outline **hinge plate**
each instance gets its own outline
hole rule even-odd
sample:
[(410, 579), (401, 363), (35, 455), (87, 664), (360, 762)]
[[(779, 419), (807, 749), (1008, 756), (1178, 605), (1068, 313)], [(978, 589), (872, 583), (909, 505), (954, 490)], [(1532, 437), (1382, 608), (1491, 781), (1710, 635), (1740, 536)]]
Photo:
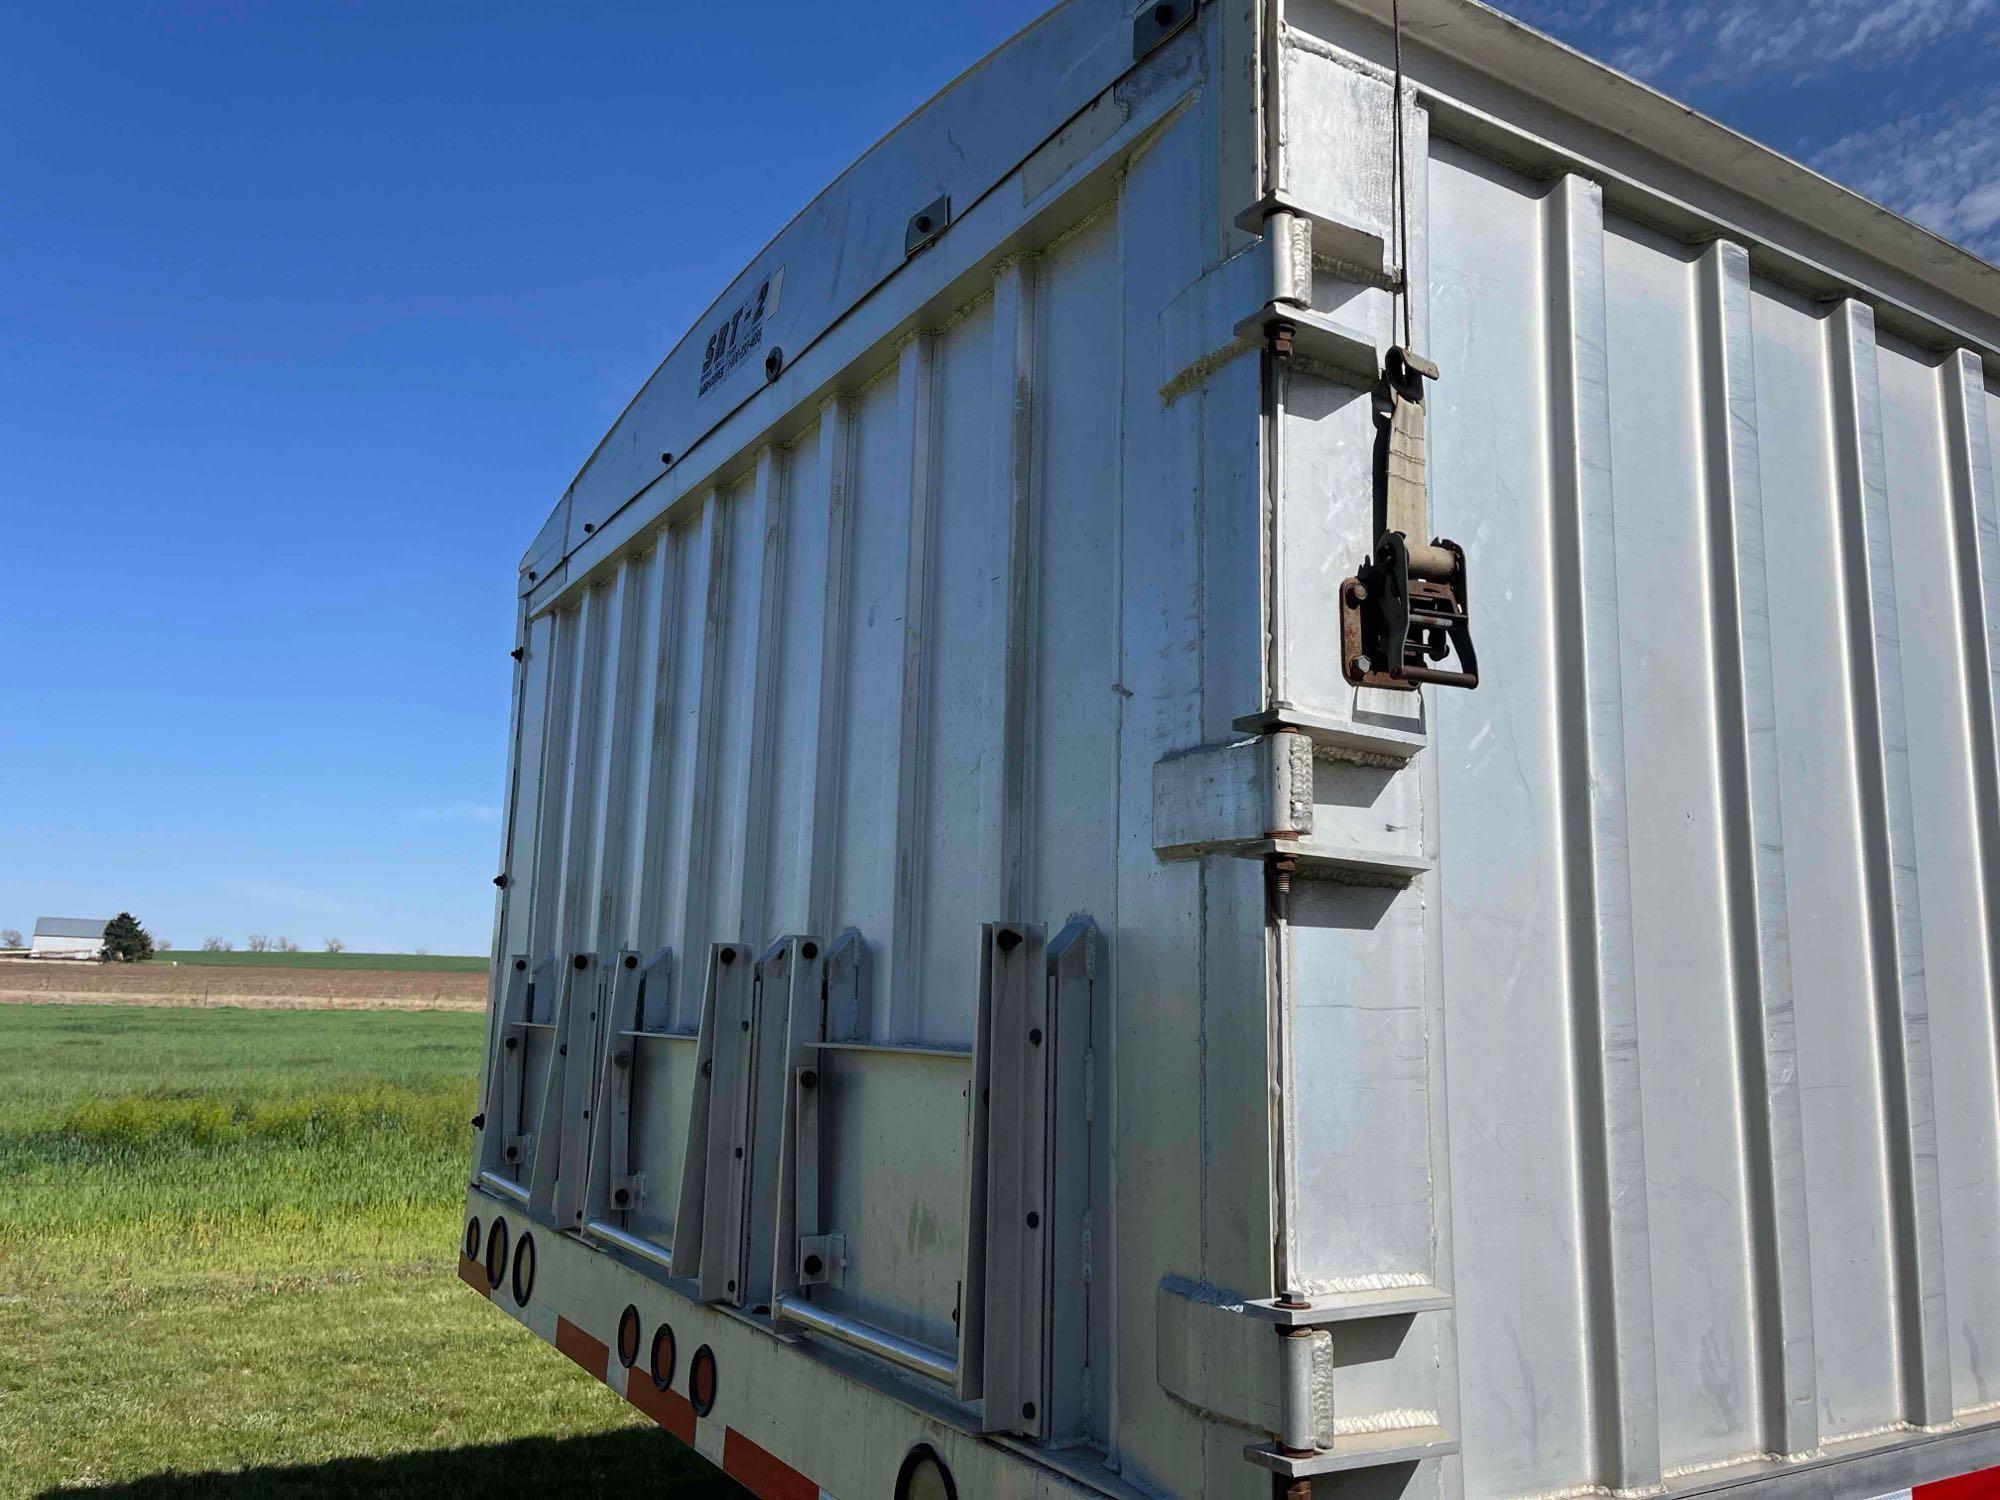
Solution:
[(951, 200), (949, 195), (940, 195), (911, 216), (906, 228), (905, 257), (911, 257), (935, 242), (951, 224)]
[(1156, 853), (1163, 858), (1191, 858), (1214, 852), (1246, 852), (1270, 842), (1309, 839), (1314, 829), (1314, 782), (1312, 742), (1307, 735), (1284, 731), (1178, 753), (1159, 760), (1154, 767), (1153, 839)]

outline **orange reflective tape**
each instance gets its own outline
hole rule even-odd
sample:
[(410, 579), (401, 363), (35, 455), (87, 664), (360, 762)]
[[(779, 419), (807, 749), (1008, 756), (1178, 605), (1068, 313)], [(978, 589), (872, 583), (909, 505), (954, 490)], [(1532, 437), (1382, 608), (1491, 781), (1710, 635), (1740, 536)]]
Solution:
[(820, 1492), (818, 1485), (731, 1427), (725, 1430), (723, 1468), (725, 1473), (748, 1488), (762, 1500), (819, 1500)]
[(491, 1297), (491, 1290), (483, 1264), (462, 1254), (459, 1259), (458, 1268), (458, 1277), (483, 1296)]
[(626, 1397), (629, 1402), (671, 1434), (690, 1446), (694, 1443), (696, 1419), (692, 1406), (686, 1398), (671, 1389), (662, 1390), (654, 1384), (649, 1374), (636, 1368), (628, 1372)]
[(605, 1380), (608, 1368), (609, 1350), (607, 1345), (584, 1331), (565, 1318), (558, 1316), (554, 1343), (556, 1348), (599, 1381)]

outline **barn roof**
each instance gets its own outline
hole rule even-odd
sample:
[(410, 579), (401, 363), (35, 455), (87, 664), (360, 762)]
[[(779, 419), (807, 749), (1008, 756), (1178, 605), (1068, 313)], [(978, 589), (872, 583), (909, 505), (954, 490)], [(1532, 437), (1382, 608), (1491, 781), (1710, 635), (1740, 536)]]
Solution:
[(35, 937), (80, 938), (102, 938), (109, 923), (109, 919), (87, 919), (52, 917), (37, 918), (34, 933)]

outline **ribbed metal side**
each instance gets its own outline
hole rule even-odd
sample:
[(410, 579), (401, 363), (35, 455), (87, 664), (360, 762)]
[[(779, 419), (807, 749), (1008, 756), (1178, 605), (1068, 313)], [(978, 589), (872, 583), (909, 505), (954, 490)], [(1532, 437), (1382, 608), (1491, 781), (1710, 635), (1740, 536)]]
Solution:
[[(828, 403), (802, 439), (759, 453), (753, 477), (705, 495), (698, 507), (530, 629), (517, 822), (510, 867), (524, 877), (503, 940), (540, 956), (628, 948), (699, 956), (717, 940), (760, 944), (785, 931), (862, 931), (874, 966), (867, 1035), (885, 1041), (968, 1046), (981, 913), (1102, 908), (1109, 900), (1117, 712), (1111, 537), (1117, 454), (1116, 219), (1102, 216), (1051, 255), (1004, 268), (992, 293), (904, 343), (890, 372)], [(683, 966), (671, 1024), (691, 1028), (699, 963)]]
[(1810, 301), (1753, 273), (1746, 251), (1726, 241), (1690, 246), (1616, 217), (1582, 178), (1534, 181), (1453, 146), (1437, 147), (1430, 192), (1439, 525), (1478, 557), (1483, 687), (1438, 701), (1453, 1226), (1468, 1492), (1528, 1493), (1593, 1483), (1630, 1489), (1753, 1455), (1802, 1455), (1863, 1434), (1939, 1427), (2000, 1401), (2000, 1149), (1996, 1040), (1995, 603), (1992, 402), (1972, 353), (1917, 349), (1880, 335), (1864, 302)]

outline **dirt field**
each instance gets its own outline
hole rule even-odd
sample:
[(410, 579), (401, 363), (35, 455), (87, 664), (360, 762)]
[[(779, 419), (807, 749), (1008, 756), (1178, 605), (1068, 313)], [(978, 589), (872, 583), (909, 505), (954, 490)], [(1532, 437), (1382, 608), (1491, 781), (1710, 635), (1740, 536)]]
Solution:
[(334, 970), (235, 965), (226, 967), (176, 966), (161, 960), (134, 965), (14, 960), (0, 960), (0, 1004), (45, 1003), (143, 1005), (221, 1005), (265, 1009), (370, 1009), (479, 1011), (486, 1003), (487, 977), (481, 973)]

